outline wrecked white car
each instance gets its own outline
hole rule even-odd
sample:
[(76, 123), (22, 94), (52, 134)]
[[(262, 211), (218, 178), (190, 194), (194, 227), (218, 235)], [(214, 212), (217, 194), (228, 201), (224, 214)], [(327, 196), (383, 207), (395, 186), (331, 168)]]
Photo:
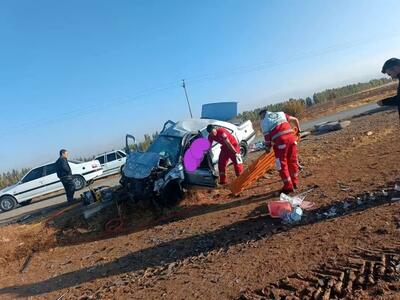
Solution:
[[(220, 151), (220, 145), (215, 143), (212, 146), (212, 150), (206, 154), (199, 168), (194, 172), (188, 172), (184, 170), (183, 161), (183, 156), (185, 152), (196, 138), (209, 136), (206, 130), (207, 125), (211, 124), (226, 128), (240, 141), (242, 156), (245, 157), (248, 152), (248, 145), (255, 139), (255, 132), (250, 121), (247, 121), (239, 125), (221, 121), (206, 119), (194, 119), (186, 121), (181, 121), (176, 123), (172, 121), (167, 121), (164, 126), (160, 134), (146, 152), (128, 151), (128, 154), (125, 166), (122, 171), (121, 185), (132, 195), (135, 200), (143, 200), (156, 199), (159, 204), (164, 205), (174, 204), (182, 197), (184, 188), (191, 185), (209, 187), (215, 187), (217, 176), (216, 168)], [(133, 136), (127, 134), (126, 141), (126, 148), (129, 149), (129, 139), (136, 140)]]

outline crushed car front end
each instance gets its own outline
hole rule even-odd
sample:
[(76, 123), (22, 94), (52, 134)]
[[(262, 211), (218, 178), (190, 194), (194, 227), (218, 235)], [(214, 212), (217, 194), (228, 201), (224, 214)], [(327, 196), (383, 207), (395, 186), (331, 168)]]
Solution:
[(170, 189), (166, 187), (173, 182), (179, 195), (180, 185), (184, 179), (184, 175), (183, 166), (180, 159), (182, 147), (182, 137), (174, 136), (160, 135), (157, 138), (146, 152), (128, 152), (126, 163), (122, 171), (121, 185), (132, 195), (135, 201), (152, 200), (156, 199), (161, 201), (170, 196), (172, 195), (165, 195), (166, 191)]

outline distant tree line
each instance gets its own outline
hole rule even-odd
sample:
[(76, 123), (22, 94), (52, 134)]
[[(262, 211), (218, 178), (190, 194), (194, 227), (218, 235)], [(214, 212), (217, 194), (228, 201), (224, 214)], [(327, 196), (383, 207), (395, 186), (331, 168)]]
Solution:
[(262, 108), (272, 112), (283, 111), (291, 115), (301, 118), (305, 110), (305, 109), (317, 104), (325, 103), (341, 98), (376, 87), (389, 83), (393, 80), (381, 77), (381, 79), (375, 79), (365, 83), (361, 83), (353, 84), (338, 88), (330, 89), (315, 93), (310, 97), (294, 99), (292, 98), (286, 101), (274, 104), (270, 104), (264, 107), (249, 111), (245, 111), (239, 115), (239, 119), (245, 120), (258, 121), (258, 114)]
[(129, 145), (130, 150), (137, 151), (145, 152), (150, 146), (157, 137), (158, 137), (159, 133), (157, 132), (150, 135), (151, 134), (144, 134), (144, 140), (141, 142), (136, 143), (138, 144)]
[(340, 88), (328, 89), (322, 92), (314, 93), (311, 104), (318, 104), (327, 102), (335, 99), (340, 98), (354, 94), (363, 91), (376, 87), (386, 84), (391, 82), (393, 80), (386, 78), (382, 78), (380, 79), (374, 79), (364, 83), (360, 83), (348, 85)]
[[(365, 83), (361, 83), (353, 84), (338, 88), (331, 89), (327, 89), (321, 92), (314, 93), (312, 97), (294, 99), (292, 98), (286, 101), (274, 104), (267, 105), (267, 106), (250, 111), (245, 111), (237, 116), (241, 119), (246, 120), (250, 120), (258, 124), (258, 114), (261, 109), (265, 108), (270, 111), (283, 111), (291, 115), (301, 118), (306, 108), (310, 107), (316, 104), (320, 104), (325, 103), (376, 87), (389, 83), (393, 80), (382, 77), (381, 79), (375, 79)], [(15, 170), (0, 174), (0, 189), (15, 183), (19, 181), (30, 169), (23, 169), (19, 171)], [(130, 150), (146, 151), (157, 137), (160, 134), (157, 132), (153, 134), (144, 134), (144, 140), (136, 145), (130, 145)], [(89, 157), (80, 157), (76, 160), (85, 161), (93, 160), (94, 156)]]

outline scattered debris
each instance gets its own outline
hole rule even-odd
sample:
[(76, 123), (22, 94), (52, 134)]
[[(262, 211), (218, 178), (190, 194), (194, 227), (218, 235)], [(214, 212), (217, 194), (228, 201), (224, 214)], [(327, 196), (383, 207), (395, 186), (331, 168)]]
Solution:
[(308, 131), (304, 131), (300, 132), (300, 137), (303, 138), (304, 138), (312, 134), (312, 132)]
[(300, 206), (302, 203), (305, 197), (305, 196), (298, 195), (294, 196), (289, 196), (283, 193), (281, 193), (280, 196), (280, 201), (287, 202), (293, 207)]
[(350, 206), (350, 204), (348, 202), (344, 202), (343, 205), (343, 207), (346, 211)]
[(315, 130), (319, 133), (323, 133), (327, 132), (340, 130), (345, 128), (349, 126), (351, 122), (352, 121), (336, 121), (332, 122), (327, 122), (315, 125)]
[(367, 199), (368, 200), (373, 201), (377, 200), (376, 199), (375, 193), (372, 192), (368, 194)]
[(388, 230), (381, 228), (376, 231), (376, 233), (380, 235), (384, 235), (389, 233)]
[(277, 217), (281, 219), (285, 223), (291, 223), (298, 222), (301, 220), (303, 213), (303, 208), (308, 209), (313, 208), (314, 204), (310, 202), (306, 202), (303, 207), (303, 201), (305, 197), (305, 193), (299, 195), (293, 196), (289, 196), (281, 192), (280, 197), (280, 201), (273, 201), (268, 204), (268, 209), (271, 217)]
[(329, 210), (329, 211), (324, 213), (325, 216), (329, 218), (332, 217), (336, 216), (337, 214), (337, 210), (335, 206), (332, 206)]
[(365, 133), (367, 134), (365, 135), (370, 136), (374, 134), (372, 131), (369, 131)]
[(63, 299), (68, 292), (69, 291), (66, 292), (58, 298), (56, 299), (59, 300)]
[(94, 203), (87, 206), (84, 211), (84, 218), (87, 219), (88, 219), (94, 215), (99, 212), (103, 209), (113, 204), (113, 201), (109, 201), (107, 202), (94, 202)]
[(31, 218), (33, 216), (30, 214), (26, 214), (28, 215), (25, 215), (19, 219), (18, 218), (17, 223), (21, 223)]
[(33, 253), (31, 254), (29, 254), (24, 263), (20, 271), (20, 273), (26, 273), (28, 269), (32, 259)]
[(90, 230), (83, 228), (76, 228), (76, 231), (80, 233), (81, 234), (85, 234), (90, 232)]

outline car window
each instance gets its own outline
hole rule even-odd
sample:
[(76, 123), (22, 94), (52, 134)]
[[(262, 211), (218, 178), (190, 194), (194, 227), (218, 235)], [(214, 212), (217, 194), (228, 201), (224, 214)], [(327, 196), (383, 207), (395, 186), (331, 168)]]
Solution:
[(115, 161), (117, 158), (116, 159), (116, 154), (115, 152), (113, 153), (107, 154), (107, 162)]
[(50, 164), (46, 166), (45, 167), (45, 174), (46, 176), (56, 173), (56, 167), (55, 163), (51, 164)]
[(181, 148), (181, 144), (182, 140), (181, 138), (161, 135), (154, 141), (147, 151), (149, 152), (156, 153), (162, 156), (168, 157), (173, 165), (175, 165), (178, 161)]
[(94, 159), (99, 161), (102, 166), (105, 162), (104, 156), (100, 156), (98, 157), (97, 157)]
[(117, 153), (117, 157), (118, 159), (126, 157), (126, 156), (123, 152), (119, 151)]
[(35, 169), (34, 169), (27, 174), (23, 179), (22, 182), (24, 183), (32, 181), (39, 178), (43, 177), (44, 173), (44, 167), (40, 167)]

